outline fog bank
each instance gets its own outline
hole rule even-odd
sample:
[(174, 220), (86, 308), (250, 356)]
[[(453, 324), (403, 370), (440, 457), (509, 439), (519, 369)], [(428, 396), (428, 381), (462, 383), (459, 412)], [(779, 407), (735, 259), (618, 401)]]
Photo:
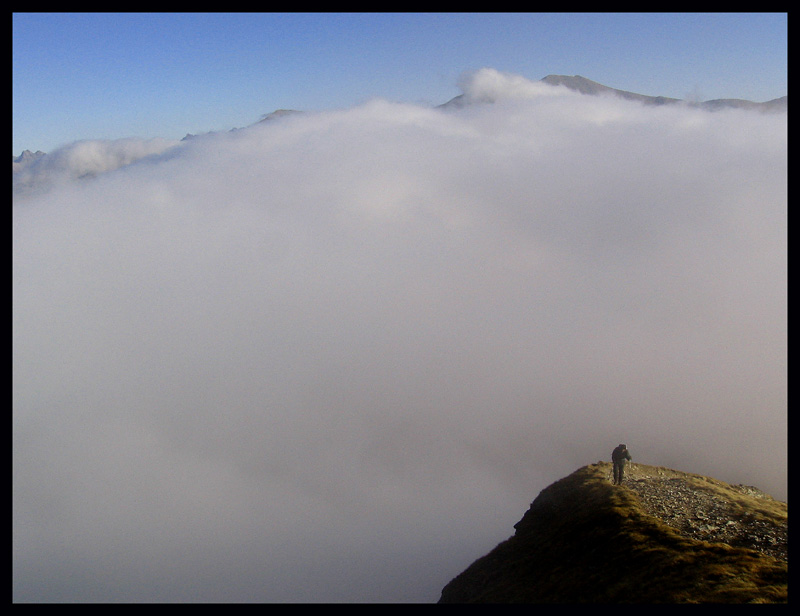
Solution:
[(374, 100), (351, 109), (302, 114), (178, 143), (90, 142), (69, 150), (93, 178), (70, 176), (15, 201), (13, 212), (13, 479), (14, 601), (436, 601), (443, 584), (514, 531), (512, 527), (541, 489), (582, 465), (609, 458), (615, 444), (626, 441), (636, 461), (757, 486), (784, 501), (787, 497), (787, 115), (644, 106), (629, 101), (591, 97), (484, 69), (461, 84), (472, 104), (452, 110)]

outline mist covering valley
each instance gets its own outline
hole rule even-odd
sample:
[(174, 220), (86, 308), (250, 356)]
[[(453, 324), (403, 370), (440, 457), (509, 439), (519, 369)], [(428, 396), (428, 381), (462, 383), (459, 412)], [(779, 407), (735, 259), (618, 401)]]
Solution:
[(591, 96), (485, 68), (464, 76), (460, 106), (431, 107), (376, 99), (348, 109), (282, 115), (247, 127), (178, 141), (158, 138), (76, 142), (28, 163), (14, 172), (13, 237), (13, 592), (15, 601), (436, 601), (445, 582), (501, 541), (540, 490), (583, 465), (608, 458), (614, 445), (625, 441), (636, 461), (756, 486), (778, 499), (787, 500), (787, 115), (675, 105), (650, 106), (613, 96)]

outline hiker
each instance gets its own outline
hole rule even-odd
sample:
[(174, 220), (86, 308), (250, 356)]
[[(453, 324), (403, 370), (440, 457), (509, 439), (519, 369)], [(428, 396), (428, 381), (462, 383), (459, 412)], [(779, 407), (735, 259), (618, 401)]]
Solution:
[(613, 473), (613, 483), (616, 485), (620, 485), (623, 480), (624, 469), (626, 462), (632, 459), (630, 454), (625, 444), (620, 444), (612, 451)]

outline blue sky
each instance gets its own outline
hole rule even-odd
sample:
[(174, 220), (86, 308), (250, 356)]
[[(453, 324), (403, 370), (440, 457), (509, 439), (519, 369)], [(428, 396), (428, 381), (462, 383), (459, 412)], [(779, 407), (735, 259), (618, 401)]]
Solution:
[(464, 71), (487, 67), (537, 80), (548, 74), (579, 74), (610, 86), (647, 94), (686, 98), (745, 98), (761, 102), (787, 94), (787, 14), (593, 14), (589, 13), (453, 14), (382, 13), (376, 14), (250, 14), (18, 13), (13, 15), (13, 154), (27, 149), (48, 151), (75, 140), (132, 137), (180, 139), (185, 134), (247, 126), (278, 107), (309, 110), (348, 107), (376, 97), (412, 103), (439, 104), (458, 94), (457, 81)]

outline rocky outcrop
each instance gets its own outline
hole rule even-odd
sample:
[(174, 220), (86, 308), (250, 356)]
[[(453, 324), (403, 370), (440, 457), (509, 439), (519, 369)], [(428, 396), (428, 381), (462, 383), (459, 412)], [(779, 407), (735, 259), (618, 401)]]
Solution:
[(751, 487), (730, 485), (714, 479), (665, 468), (633, 464), (622, 487), (611, 485), (611, 464), (602, 462), (581, 468), (542, 491), (519, 522), (514, 535), (458, 575), (443, 589), (440, 602), (541, 603), (703, 603), (741, 603), (786, 602), (788, 594), (788, 506)]
[(743, 547), (757, 551), (788, 563), (788, 505), (776, 500), (753, 486), (730, 485), (705, 477), (683, 473), (669, 473), (669, 469), (642, 466), (638, 468), (625, 484), (627, 488), (635, 492), (644, 511), (678, 530), (684, 537), (711, 542), (719, 542), (735, 547)]

